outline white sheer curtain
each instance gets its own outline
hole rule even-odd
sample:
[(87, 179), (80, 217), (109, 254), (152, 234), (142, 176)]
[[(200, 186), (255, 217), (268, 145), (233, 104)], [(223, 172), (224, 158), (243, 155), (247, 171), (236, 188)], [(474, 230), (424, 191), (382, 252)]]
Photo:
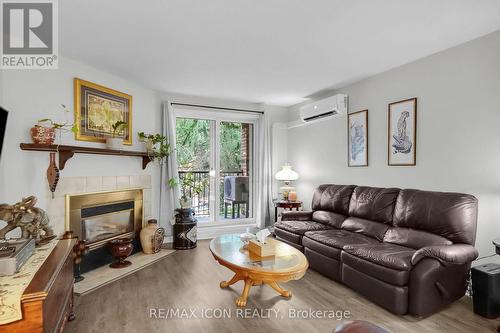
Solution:
[(172, 152), (163, 164), (161, 168), (161, 176), (160, 213), (160, 220), (165, 221), (166, 225), (172, 220), (174, 213), (174, 209), (178, 207), (179, 203), (180, 192), (179, 185), (172, 188), (168, 185), (168, 180), (172, 178), (177, 179), (178, 177), (178, 167), (176, 151), (175, 152), (176, 144), (176, 121), (173, 108), (170, 102), (167, 101), (163, 103), (162, 122), (162, 133), (167, 139), (172, 148)]
[(267, 114), (265, 112), (260, 118), (259, 123), (258, 154), (258, 165), (256, 179), (256, 193), (255, 197), (256, 203), (256, 222), (259, 229), (271, 225), (271, 216), (273, 210), (272, 197), (272, 176), (271, 153), (271, 139), (269, 122)]

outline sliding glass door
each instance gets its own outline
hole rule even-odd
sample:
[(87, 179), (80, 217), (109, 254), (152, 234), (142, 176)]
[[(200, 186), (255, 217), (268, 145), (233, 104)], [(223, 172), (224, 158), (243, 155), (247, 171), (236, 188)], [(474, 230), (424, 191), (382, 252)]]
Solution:
[(176, 110), (176, 135), (177, 153), (179, 168), (179, 183), (181, 194), (191, 199), (191, 205), (199, 222), (204, 223), (234, 223), (247, 222), (253, 218), (254, 202), (253, 194), (254, 190), (255, 137), (257, 117), (253, 115), (232, 114), (227, 112), (214, 112), (186, 110)]
[(253, 165), (252, 166), (253, 158), (252, 154), (253, 150), (253, 124), (240, 122), (219, 122), (219, 150), (218, 154), (219, 180), (219, 219), (229, 219), (252, 218), (252, 211), (251, 188)]
[(181, 118), (176, 118), (176, 145), (179, 170), (179, 178), (178, 187), (180, 185), (181, 195), (191, 200), (191, 205), (199, 219), (210, 219), (213, 215), (211, 209), (214, 205), (213, 198), (210, 194), (214, 186), (211, 181), (210, 173), (213, 168), (213, 158), (211, 153), (213, 152), (212, 134), (214, 130), (214, 121), (203, 119)]

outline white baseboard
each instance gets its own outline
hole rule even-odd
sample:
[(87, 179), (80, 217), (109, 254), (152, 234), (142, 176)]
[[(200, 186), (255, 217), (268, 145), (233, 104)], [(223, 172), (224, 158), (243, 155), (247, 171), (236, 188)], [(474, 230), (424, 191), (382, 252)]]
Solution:
[(220, 236), (224, 234), (240, 234), (245, 232), (247, 227), (255, 227), (254, 223), (248, 225), (244, 224), (234, 225), (230, 225), (208, 226), (198, 227), (198, 233), (197, 237), (199, 240), (206, 239), (211, 239)]

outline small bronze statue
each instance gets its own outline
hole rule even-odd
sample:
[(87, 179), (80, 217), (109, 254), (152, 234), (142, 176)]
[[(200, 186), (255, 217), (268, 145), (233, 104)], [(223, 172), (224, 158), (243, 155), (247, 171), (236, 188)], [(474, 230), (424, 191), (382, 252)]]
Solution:
[(21, 237), (25, 239), (34, 238), (37, 245), (42, 245), (47, 243), (51, 240), (56, 237), (52, 229), (49, 225), (49, 218), (46, 212), (40, 208), (34, 207), (38, 199), (34, 196), (30, 196), (13, 205), (4, 204), (0, 204), (0, 220), (6, 221), (7, 225), (0, 230), (0, 239), (5, 239), (7, 233), (17, 228), (17, 227), (21, 228), (22, 235)]

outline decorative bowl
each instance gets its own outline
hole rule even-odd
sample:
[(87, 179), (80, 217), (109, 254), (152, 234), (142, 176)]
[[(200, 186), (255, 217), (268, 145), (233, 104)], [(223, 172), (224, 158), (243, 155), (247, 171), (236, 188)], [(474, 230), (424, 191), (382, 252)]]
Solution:
[(247, 232), (244, 233), (240, 235), (240, 239), (243, 243), (246, 247), (247, 246), (250, 240), (255, 238), (256, 236), (254, 234)]
[(116, 261), (109, 265), (112, 268), (123, 268), (131, 265), (132, 263), (130, 261), (124, 260), (132, 253), (133, 249), (132, 238), (121, 238), (117, 239), (110, 240), (107, 244), (108, 248), (110, 252)]

